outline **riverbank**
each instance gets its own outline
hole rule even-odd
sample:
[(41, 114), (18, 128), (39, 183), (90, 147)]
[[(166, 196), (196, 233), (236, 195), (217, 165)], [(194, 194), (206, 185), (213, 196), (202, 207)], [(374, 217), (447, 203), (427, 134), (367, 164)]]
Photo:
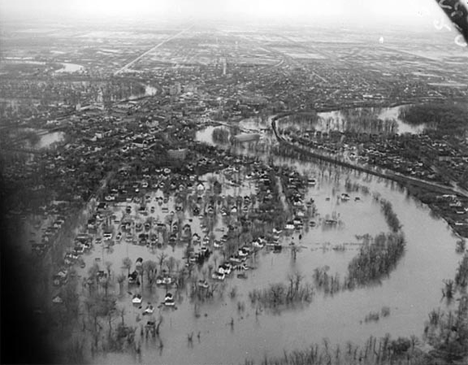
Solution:
[(336, 157), (329, 156), (319, 153), (308, 148), (288, 141), (283, 137), (278, 134), (276, 123), (283, 116), (278, 116), (272, 119), (271, 126), (277, 140), (281, 148), (290, 149), (301, 155), (314, 159), (362, 172), (397, 182), (403, 187), (407, 188), (409, 192), (423, 202), (429, 205), (432, 211), (445, 220), (459, 236), (468, 238), (468, 225), (457, 219), (456, 214), (460, 215), (460, 210), (447, 209), (446, 205), (447, 199), (440, 199), (444, 196), (453, 196), (455, 200), (452, 204), (459, 204), (461, 200), (465, 201), (468, 197), (467, 193), (455, 187), (442, 185), (434, 182), (424, 181), (424, 180), (403, 175), (392, 171), (359, 165), (344, 161)]

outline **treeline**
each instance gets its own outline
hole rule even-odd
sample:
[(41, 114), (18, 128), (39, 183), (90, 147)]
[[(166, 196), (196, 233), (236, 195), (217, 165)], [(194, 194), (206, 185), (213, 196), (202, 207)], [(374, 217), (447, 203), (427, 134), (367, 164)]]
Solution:
[(385, 217), (386, 221), (392, 232), (396, 233), (400, 230), (401, 226), (400, 222), (396, 214), (393, 210), (392, 204), (389, 201), (381, 199), (380, 201), (381, 205), (381, 210)]
[(455, 276), (455, 283), (458, 289), (459, 288), (465, 291), (468, 285), (468, 254), (465, 254), (462, 261), (460, 263)]
[(292, 305), (304, 303), (309, 303), (312, 301), (313, 293), (313, 289), (311, 285), (307, 283), (303, 283), (303, 276), (297, 273), (289, 277), (287, 283), (280, 283), (272, 284), (267, 288), (262, 290), (256, 289), (250, 292), (249, 293), (249, 299), (253, 305), (259, 305), (266, 308), (273, 308), (277, 309), (281, 307), (286, 307)]
[(320, 268), (315, 268), (313, 276), (315, 288), (331, 296), (339, 291), (352, 290), (359, 287), (380, 283), (383, 278), (387, 277), (397, 264), (403, 255), (405, 250), (405, 240), (402, 234), (392, 233), (385, 234), (381, 233), (374, 237), (367, 235), (363, 237), (364, 241), (357, 256), (352, 259), (348, 266), (348, 272), (346, 277), (341, 280), (338, 274), (333, 275), (328, 273), (328, 267)]
[(429, 104), (415, 105), (404, 108), (401, 109), (399, 117), (408, 124), (415, 125), (420, 125), (424, 124), (428, 126), (435, 126), (437, 130), (442, 131), (447, 134), (455, 134), (465, 129), (468, 121), (467, 114), (468, 108), (459, 104), (451, 103), (447, 103), (443, 104)]
[(23, 130), (25, 131), (20, 131), (15, 138), (19, 140), (23, 139), (27, 141), (31, 147), (35, 147), (40, 142), (41, 138), (37, 133), (36, 131), (28, 130)]
[(380, 233), (374, 237), (367, 235), (358, 238), (364, 241), (357, 256), (352, 259), (348, 266), (348, 272), (346, 277), (341, 280), (337, 274), (331, 275), (323, 268), (316, 268), (313, 276), (316, 288), (327, 294), (333, 295), (333, 294), (343, 290), (352, 290), (358, 287), (380, 283), (382, 279), (389, 275), (403, 255), (405, 251), (405, 240), (404, 235), (400, 232), (401, 224), (396, 214), (393, 210), (392, 204), (378, 195), (374, 195), (374, 200), (378, 201), (381, 205), (381, 210), (391, 231), (390, 233)]
[(434, 347), (434, 351), (432, 355), (445, 360), (449, 363), (456, 362), (466, 364), (468, 359), (468, 297), (466, 290), (468, 279), (468, 254), (466, 254), (460, 263), (455, 276), (455, 280), (444, 280), (445, 287), (442, 291), (444, 297), (449, 305), (453, 303), (456, 305), (454, 309), (449, 309), (448, 311), (434, 310), (429, 314), (429, 321), (426, 323), (424, 331), (424, 338), (430, 345)]
[[(327, 339), (324, 339), (322, 344), (313, 344), (306, 349), (300, 350), (284, 351), (283, 356), (279, 357), (270, 358), (266, 355), (260, 364), (264, 365), (340, 365), (344, 364), (351, 365), (373, 365), (377, 364), (384, 365), (420, 365), (435, 364), (430, 357), (418, 348), (418, 339), (413, 336), (410, 338), (400, 337), (393, 340), (388, 333), (385, 337), (378, 339), (374, 337), (370, 337), (366, 342), (364, 346), (357, 346), (349, 342), (343, 347), (338, 345), (332, 348)], [(245, 365), (255, 365), (254, 361), (245, 360)]]

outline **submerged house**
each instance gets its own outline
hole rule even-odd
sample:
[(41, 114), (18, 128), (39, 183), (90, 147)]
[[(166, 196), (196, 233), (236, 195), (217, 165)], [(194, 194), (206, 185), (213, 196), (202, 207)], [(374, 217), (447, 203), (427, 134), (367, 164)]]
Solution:
[(196, 187), (197, 191), (200, 192), (204, 192), (205, 190), (205, 185), (201, 182), (199, 182)]
[(138, 272), (136, 270), (129, 274), (128, 277), (128, 283), (131, 284), (139, 284), (138, 280), (138, 276), (139, 276)]

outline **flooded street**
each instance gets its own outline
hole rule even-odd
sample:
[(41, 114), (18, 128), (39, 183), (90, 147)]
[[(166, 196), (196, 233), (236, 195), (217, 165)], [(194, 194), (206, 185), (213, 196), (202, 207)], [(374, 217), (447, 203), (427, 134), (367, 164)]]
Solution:
[[(389, 332), (393, 338), (401, 336), (421, 335), (429, 312), (441, 305), (441, 290), (444, 279), (453, 277), (459, 259), (454, 250), (456, 241), (445, 221), (432, 217), (428, 208), (407, 196), (406, 192), (391, 182), (362, 174), (281, 158), (273, 160), (278, 165), (295, 165), (297, 169), (316, 180), (315, 185), (308, 188), (305, 200), (313, 199), (317, 214), (313, 218), (315, 226), (306, 226), (302, 232), (283, 230), (280, 240), (284, 247), (280, 254), (264, 248), (246, 262), (252, 269), (246, 271), (246, 279), (232, 274), (223, 282), (210, 281), (210, 285), (222, 288), (212, 298), (201, 301), (190, 298), (190, 289), (176, 293), (176, 307), (159, 306), (152, 315), (156, 318), (163, 316), (159, 339), (142, 339), (141, 363), (243, 363), (245, 359), (261, 361), (264, 356), (282, 356), (284, 350), (304, 348), (328, 338), (332, 346), (339, 345), (343, 346), (349, 341), (360, 346), (371, 336), (382, 337)], [(360, 247), (359, 236), (389, 231), (375, 194), (391, 202), (394, 210), (401, 222), (406, 240), (406, 252), (390, 275), (378, 285), (327, 295), (317, 289), (311, 302), (277, 310), (252, 304), (249, 295), (253, 290), (267, 288), (271, 284), (286, 282), (293, 274), (300, 274), (305, 283), (313, 283), (314, 270), (325, 267), (329, 274), (345, 277), (350, 260), (357, 255)], [(135, 262), (139, 256), (157, 262), (162, 253), (174, 258), (177, 265), (184, 265), (184, 246), (149, 248), (127, 243), (124, 239), (107, 250), (102, 243), (86, 260), (86, 269), (94, 262), (112, 262), (116, 274), (125, 256)], [(125, 308), (126, 321), (137, 328), (147, 322), (141, 314), (148, 302), (155, 306), (159, 305), (168, 291), (174, 293), (174, 289), (158, 285), (157, 289), (131, 289), (119, 298), (118, 306)], [(153, 202), (163, 195), (159, 192), (150, 194), (148, 206), (155, 206), (154, 212), (133, 219), (143, 222), (151, 217), (157, 222), (163, 221), (175, 208), (172, 198), (161, 206)], [(207, 182), (215, 177), (223, 183), (223, 196), (255, 194), (254, 183), (245, 178), (239, 186), (228, 188), (222, 174), (205, 175), (201, 180)], [(180, 227), (189, 222), (193, 232), (205, 237), (200, 218), (189, 213), (175, 212)], [(195, 278), (208, 278), (208, 266), (216, 267), (222, 260), (222, 255), (215, 249), (207, 264), (195, 268)], [(138, 361), (130, 355), (109, 354), (95, 358), (97, 363), (120, 364)], [(388, 307), (391, 313), (377, 322), (364, 322), (369, 312), (378, 312), (384, 307)], [(219, 240), (227, 226), (220, 216), (213, 229), (214, 238)], [(124, 203), (112, 208), (118, 218), (128, 204), (134, 212), (140, 205), (133, 203)], [(135, 294), (135, 290), (143, 296), (141, 309), (132, 305), (130, 293)], [(196, 135), (201, 140), (210, 143), (212, 126)], [(339, 197), (347, 190), (350, 196), (350, 201), (344, 201)], [(339, 223), (330, 227), (325, 221), (334, 218)], [(297, 248), (295, 260), (292, 253), (292, 241)], [(241, 148), (242, 153), (249, 153), (246, 148)], [(344, 249), (335, 249), (341, 245)]]

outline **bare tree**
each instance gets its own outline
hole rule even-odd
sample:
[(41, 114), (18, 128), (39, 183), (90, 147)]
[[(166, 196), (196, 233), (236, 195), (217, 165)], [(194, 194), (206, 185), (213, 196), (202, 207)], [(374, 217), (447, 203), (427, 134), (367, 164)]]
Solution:
[(156, 280), (157, 272), (157, 263), (151, 260), (148, 260), (143, 263), (144, 268), (143, 268), (146, 273), (148, 281), (148, 285), (151, 289)]
[(108, 261), (106, 261), (105, 264), (106, 269), (109, 280), (111, 277), (111, 268), (113, 264), (112, 262)]
[(168, 270), (170, 274), (173, 270), (176, 264), (176, 262), (175, 258), (171, 256), (171, 258), (170, 256), (166, 262), (166, 265), (168, 269)]
[(117, 276), (117, 282), (119, 283), (120, 295), (124, 294), (123, 293), (123, 283), (125, 282), (126, 278), (127, 277), (123, 274), (121, 274)]
[(126, 257), (122, 260), (123, 268), (127, 269), (128, 273), (128, 275), (130, 275), (130, 271), (132, 266), (132, 260), (130, 258)]
[(161, 273), (162, 271), (162, 267), (165, 262), (165, 261), (168, 256), (168, 255), (163, 252), (158, 256), (158, 261), (160, 268)]

